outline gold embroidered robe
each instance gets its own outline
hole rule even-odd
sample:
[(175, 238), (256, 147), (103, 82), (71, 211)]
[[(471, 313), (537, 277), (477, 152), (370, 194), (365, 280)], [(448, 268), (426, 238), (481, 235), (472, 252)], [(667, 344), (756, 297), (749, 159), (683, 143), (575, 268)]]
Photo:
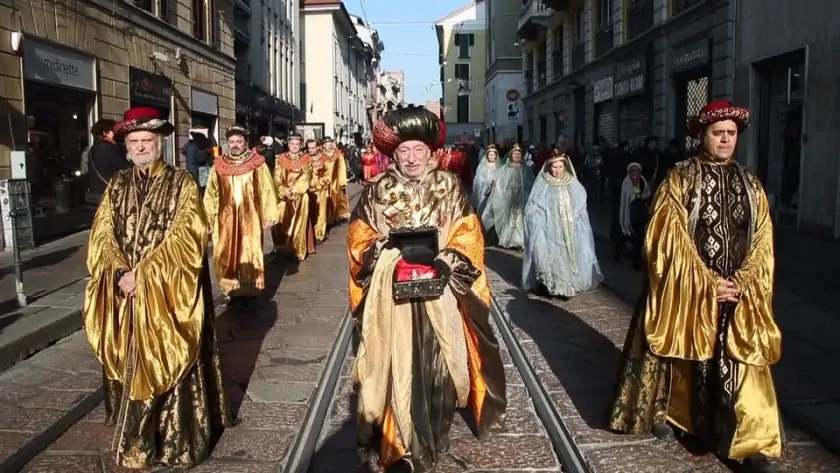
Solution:
[(325, 155), (322, 153), (315, 157), (310, 157), (313, 168), (313, 173), (310, 187), (313, 197), (313, 207), (312, 218), (314, 230), (315, 240), (319, 243), (325, 240), (327, 233), (328, 220), (329, 198), (331, 175), (329, 174), (333, 167)]
[[(484, 244), (481, 226), (455, 176), (443, 171), (431, 171), (421, 183), (408, 182), (392, 166), (373, 184), (365, 188), (353, 212), (348, 231), (348, 247), (350, 262), (350, 305), (363, 339), (357, 353), (354, 375), (359, 385), (359, 443), (378, 453), (379, 463), (384, 468), (409, 455), (417, 472), (431, 466), (449, 443), (448, 432), (457, 407), (469, 407), (475, 419), (479, 438), (483, 440), (506, 409), (506, 382), (498, 345), (489, 321), (490, 291), (484, 267)], [(392, 280), (401, 251), (387, 246), (388, 232), (394, 228), (432, 226), (439, 228), (439, 257), (452, 269), (449, 284), (442, 297), (435, 300), (396, 304), (393, 299)]]
[[(158, 160), (145, 173), (135, 169), (120, 171), (112, 178), (94, 218), (90, 236), (87, 264), (91, 277), (86, 289), (83, 316), (87, 340), (103, 367), (107, 423), (116, 424), (114, 441), (119, 465), (128, 468), (144, 468), (160, 462), (173, 467), (186, 468), (197, 465), (210, 454), (211, 443), (230, 421), (215, 340), (212, 294), (205, 251), (208, 236), (206, 219), (202, 208), (197, 185), (189, 173)], [(118, 271), (134, 271), (137, 291), (130, 297), (122, 296), (117, 283)]]
[(314, 252), (314, 231), (310, 217), (311, 207), (311, 199), (309, 194), (312, 177), (312, 165), (308, 155), (300, 155), (293, 157), (288, 153), (283, 153), (277, 159), (275, 163), (274, 181), (279, 203), (279, 222), (272, 231), (273, 240), (276, 248), (284, 248), (289, 250), (299, 261), (303, 261), (309, 253)]
[(332, 154), (324, 153), (329, 160), (331, 177), (329, 186), (330, 206), (328, 220), (328, 225), (333, 225), (339, 221), (350, 217), (350, 211), (348, 198), (346, 189), (347, 185), (347, 174), (346, 163), (343, 153), (339, 150), (335, 150)]
[(204, 206), (212, 235), (214, 255), (213, 262), (216, 278), (224, 294), (231, 296), (257, 295), (265, 286), (264, 271), (263, 230), (265, 226), (277, 224), (278, 218), (278, 204), (273, 180), (264, 158), (255, 152), (247, 151), (245, 156), (234, 158), (224, 155), (217, 159), (211, 171), (203, 199)]
[[(772, 305), (774, 267), (773, 232), (767, 200), (758, 179), (734, 162), (722, 164), (703, 156), (681, 162), (670, 172), (657, 191), (646, 236), (647, 274), (646, 288), (631, 325), (624, 348), (624, 365), (619, 380), (609, 426), (616, 431), (638, 434), (648, 433), (654, 424), (667, 422), (702, 439), (721, 456), (740, 460), (756, 454), (777, 457), (782, 453), (783, 435), (778, 404), (770, 369), (781, 357), (781, 333), (773, 318)], [(743, 293), (738, 304), (716, 302), (716, 291), (720, 278), (730, 278)]]

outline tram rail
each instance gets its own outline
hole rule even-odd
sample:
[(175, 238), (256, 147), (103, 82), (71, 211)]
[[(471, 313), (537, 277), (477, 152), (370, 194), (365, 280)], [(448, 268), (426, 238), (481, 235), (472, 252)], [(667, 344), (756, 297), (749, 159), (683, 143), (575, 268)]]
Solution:
[[(554, 405), (536, 371), (515, 335), (510, 322), (495, 297), (491, 296), (491, 316), (502, 342), (507, 349), (514, 367), (522, 379), (533, 406), (537, 418), (543, 427), (564, 473), (592, 473), (582, 453), (576, 444), (570, 430)], [(347, 316), (342, 323), (336, 341), (329, 354), (320, 381), (300, 430), (281, 470), (282, 473), (318, 473), (313, 466), (313, 460), (322, 444), (324, 433), (330, 426), (330, 412), (339, 394), (341, 374), (351, 349), (353, 335), (353, 322), (348, 310)]]

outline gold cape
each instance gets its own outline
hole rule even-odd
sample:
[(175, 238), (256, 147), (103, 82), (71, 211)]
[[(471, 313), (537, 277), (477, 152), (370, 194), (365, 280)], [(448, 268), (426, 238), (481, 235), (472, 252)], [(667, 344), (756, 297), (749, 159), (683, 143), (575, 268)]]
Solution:
[[(430, 324), (444, 364), (441, 368), (454, 384), (457, 399), (437, 407), (444, 412), (468, 405), (476, 420), (479, 438), (486, 438), (490, 428), (506, 410), (506, 383), (498, 345), (489, 322), (490, 290), (484, 269), (484, 242), (480, 222), (473, 212), (455, 176), (447, 172), (431, 171), (419, 186), (407, 181), (392, 167), (363, 192), (351, 218), (348, 234), (350, 269), (349, 291), (351, 309), (360, 329), (362, 341), (357, 354), (354, 376), (360, 385), (359, 400), (360, 440), (364, 445), (373, 440), (369, 431), (373, 426), (381, 431), (380, 443), (372, 448), (378, 449), (380, 466), (387, 467), (406, 455), (415, 436), (424, 437), (423, 431), (414, 435), (412, 426), (426, 419), (413, 418), (412, 378), (414, 350), (404, 349), (416, 337), (429, 336), (417, 333), (411, 319), (418, 315)], [(440, 258), (453, 270), (449, 285), (441, 298), (435, 300), (398, 304), (394, 302), (391, 286), (395, 267), (400, 258), (399, 250), (383, 246), (391, 228), (426, 226), (436, 226), (439, 230)], [(435, 440), (424, 438), (421, 444), (431, 445)]]
[[(303, 155), (293, 161), (287, 152), (278, 157), (275, 164), (274, 181), (279, 201), (279, 223), (272, 231), (275, 247), (284, 247), (290, 250), (299, 261), (303, 261), (309, 252), (313, 251), (314, 235), (310, 219), (311, 201), (309, 193), (312, 177), (312, 166), (308, 155)], [(287, 191), (291, 194), (288, 198), (284, 197)]]
[(310, 187), (313, 197), (313, 203), (314, 207), (313, 216), (314, 235), (317, 242), (322, 242), (326, 237), (328, 222), (329, 196), (331, 177), (331, 173), (333, 165), (322, 152), (317, 158), (312, 158), (313, 170), (313, 175)]
[(267, 165), (263, 162), (254, 169), (243, 169), (242, 173), (223, 173), (214, 165), (209, 177), (203, 201), (212, 234), (214, 257), (214, 269), (219, 285), (226, 296), (235, 293), (245, 295), (257, 293), (264, 288), (263, 226), (276, 224), (278, 220), (278, 203), (273, 180)]
[[(195, 364), (198, 356), (205, 313), (204, 290), (200, 283), (208, 236), (206, 219), (200, 203), (197, 185), (186, 172), (156, 160), (148, 172), (155, 177), (142, 203), (138, 203), (137, 168), (121, 173), (114, 178), (104, 194), (92, 225), (87, 263), (91, 278), (87, 286), (83, 313), (86, 336), (108, 379), (127, 384), (127, 394), (130, 400), (148, 400), (171, 390)], [(116, 274), (119, 269), (134, 271), (137, 289), (133, 297), (125, 298), (117, 287)], [(138, 354), (131, 379), (127, 379), (129, 353), (133, 350)]]
[(324, 153), (329, 160), (330, 164), (330, 181), (329, 185), (330, 205), (328, 221), (329, 226), (342, 219), (348, 219), (350, 215), (349, 202), (346, 190), (347, 184), (347, 173), (346, 164), (343, 153), (339, 150), (335, 150), (332, 155)]
[[(698, 219), (702, 173), (699, 161), (695, 158), (682, 162), (670, 171), (656, 193), (645, 240), (647, 275), (645, 290), (632, 320), (624, 350), (625, 363), (620, 375), (609, 425), (612, 430), (636, 434), (648, 434), (654, 424), (669, 421), (681, 429), (692, 433), (692, 422), (690, 373), (692, 362), (711, 360), (714, 356), (719, 314), (716, 291), (720, 276), (706, 266), (699, 256), (692, 237)], [(736, 429), (727, 454), (729, 458), (741, 459), (757, 454), (778, 458), (782, 451), (782, 431), (777, 400), (770, 369), (781, 357), (781, 334), (772, 312), (774, 265), (773, 232), (766, 196), (757, 178), (741, 169), (750, 202), (749, 248), (746, 259), (732, 278), (743, 293), (728, 326), (726, 352), (738, 365), (735, 407)], [(686, 204), (690, 199), (695, 203), (690, 215)]]

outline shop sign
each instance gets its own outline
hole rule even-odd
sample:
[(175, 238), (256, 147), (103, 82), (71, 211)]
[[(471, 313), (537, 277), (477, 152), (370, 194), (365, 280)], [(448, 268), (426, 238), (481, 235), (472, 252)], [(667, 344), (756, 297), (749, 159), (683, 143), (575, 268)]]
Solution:
[(613, 76), (611, 75), (594, 81), (592, 82), (593, 96), (593, 102), (596, 104), (613, 99)]
[(171, 106), (172, 83), (170, 79), (164, 76), (150, 73), (146, 71), (132, 67), (129, 67), (130, 94), (130, 99), (131, 103), (147, 105), (168, 110)]
[(615, 75), (614, 96), (618, 99), (644, 93), (646, 86), (646, 74), (647, 70), (645, 56), (637, 58), (632, 58), (619, 63), (616, 67)]
[(673, 58), (671, 62), (671, 73), (679, 73), (707, 65), (710, 59), (710, 50), (708, 37), (703, 39), (689, 44), (675, 50), (673, 54)]
[(191, 107), (192, 111), (202, 113), (213, 116), (218, 116), (218, 96), (202, 91), (196, 89), (192, 89), (191, 98)]
[(75, 88), (95, 92), (96, 88), (94, 58), (62, 47), (43, 42), (27, 37), (23, 44), (23, 70), (24, 78), (41, 82)]

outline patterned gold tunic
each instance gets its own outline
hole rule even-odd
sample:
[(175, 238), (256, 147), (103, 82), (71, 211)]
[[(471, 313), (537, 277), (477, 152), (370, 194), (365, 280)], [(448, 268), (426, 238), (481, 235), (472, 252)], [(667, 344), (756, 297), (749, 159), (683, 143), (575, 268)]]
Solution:
[(260, 155), (248, 150), (244, 155), (237, 157), (221, 156), (212, 168), (203, 200), (213, 238), (214, 268), (217, 280), (225, 295), (257, 295), (265, 286), (264, 276), (263, 227), (278, 223), (278, 203), (273, 181), (264, 158)]
[(330, 204), (328, 224), (332, 225), (341, 220), (349, 219), (350, 215), (349, 201), (346, 190), (347, 184), (347, 172), (345, 159), (343, 153), (336, 149), (332, 154), (324, 153), (329, 160), (330, 164), (330, 182), (329, 186)]
[[(698, 436), (723, 457), (742, 459), (757, 454), (778, 458), (782, 450), (782, 428), (770, 367), (781, 357), (781, 334), (772, 314), (773, 274), (773, 233), (766, 197), (757, 179), (734, 162), (719, 163), (704, 155), (677, 164), (657, 191), (646, 239), (648, 276), (643, 303), (632, 321), (624, 351), (626, 362), (619, 381), (617, 398), (613, 407), (610, 427), (617, 431), (640, 434), (649, 432), (654, 423), (670, 422), (680, 429)], [(720, 279), (731, 279), (742, 292), (739, 303), (717, 302), (716, 292)]]
[(284, 248), (290, 251), (299, 261), (303, 261), (309, 253), (314, 252), (314, 231), (310, 216), (311, 208), (310, 189), (312, 177), (312, 165), (308, 155), (301, 155), (293, 156), (289, 153), (284, 153), (278, 157), (275, 164), (274, 181), (279, 201), (279, 224), (271, 231), (276, 249)]
[(313, 197), (313, 207), (312, 218), (316, 242), (323, 242), (326, 237), (328, 224), (329, 202), (329, 197), (331, 178), (332, 165), (326, 155), (322, 153), (315, 157), (310, 157), (313, 168), (313, 173), (310, 187)]
[[(197, 465), (210, 454), (211, 443), (230, 422), (227, 400), (224, 394), (213, 325), (213, 303), (206, 258), (207, 224), (200, 202), (197, 184), (187, 172), (156, 160), (148, 170), (130, 169), (116, 173), (103, 196), (91, 229), (87, 264), (91, 275), (87, 288), (83, 312), (86, 337), (104, 370), (107, 420), (116, 424), (114, 441), (119, 465), (130, 468), (144, 468), (159, 462), (174, 467), (187, 468)], [(118, 272), (131, 271), (135, 274), (136, 290), (133, 296), (122, 296), (117, 284)]]

